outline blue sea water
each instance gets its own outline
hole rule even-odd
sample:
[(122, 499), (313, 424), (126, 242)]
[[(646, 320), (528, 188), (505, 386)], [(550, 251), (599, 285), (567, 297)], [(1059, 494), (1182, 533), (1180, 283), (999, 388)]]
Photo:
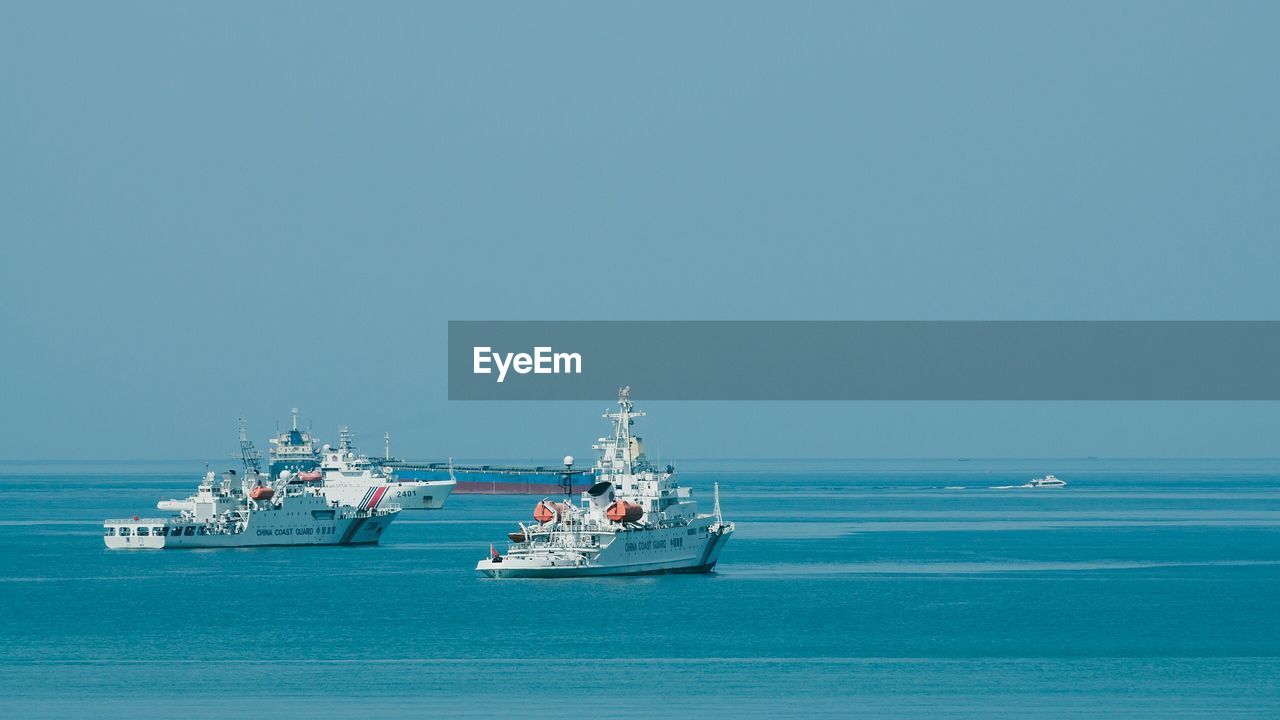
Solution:
[[(100, 537), (102, 518), (148, 511), (158, 498), (188, 495), (204, 468), (200, 463), (0, 463), (0, 717), (510, 717), (530, 714), (581, 717), (1020, 717), (1280, 717), (1280, 461), (973, 460), (969, 461), (700, 461), (684, 463), (682, 477), (710, 507), (711, 482), (721, 482), (723, 511), (739, 528), (714, 575), (568, 580), (491, 580), (474, 574), (474, 563), (532, 510), (536, 497), (453, 496), (444, 510), (399, 519), (379, 547), (107, 552)], [(1052, 471), (1070, 484), (1062, 490), (992, 490)]]

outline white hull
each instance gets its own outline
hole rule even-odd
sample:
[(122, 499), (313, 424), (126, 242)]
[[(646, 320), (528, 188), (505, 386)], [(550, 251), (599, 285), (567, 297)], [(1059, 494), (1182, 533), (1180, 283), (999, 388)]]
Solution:
[(526, 550), (517, 544), (505, 557), (484, 559), (477, 564), (476, 570), (490, 577), (501, 578), (539, 577), (584, 577), (588, 576), (710, 572), (733, 531), (725, 526), (713, 527), (713, 517), (703, 516), (688, 525), (662, 528), (623, 530), (606, 533), (596, 533), (597, 549), (584, 551), (575, 543), (558, 544), (554, 536), (545, 544), (536, 542)]
[(348, 483), (340, 480), (326, 480), (320, 490), (329, 500), (365, 510), (398, 506), (403, 510), (426, 510), (441, 509), (456, 485), (455, 480), (431, 481), (396, 481), (381, 483)]
[(236, 548), (240, 547), (374, 544), (379, 542), (382, 533), (399, 512), (359, 513), (330, 508), (313, 511), (262, 510), (250, 513), (246, 522), (221, 527), (210, 523), (198, 523), (174, 518), (107, 521), (104, 527), (104, 544), (110, 549)]

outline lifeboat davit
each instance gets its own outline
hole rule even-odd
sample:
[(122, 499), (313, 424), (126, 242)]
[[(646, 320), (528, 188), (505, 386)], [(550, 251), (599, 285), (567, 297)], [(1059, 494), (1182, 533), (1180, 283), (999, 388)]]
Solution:
[(318, 471), (307, 471), (305, 472), (301, 472), (296, 475), (297, 479), (302, 482), (318, 482), (323, 478), (322, 473)]
[(550, 522), (559, 516), (562, 511), (562, 507), (557, 503), (544, 501), (540, 501), (535, 507), (534, 518), (541, 523)]
[(639, 520), (643, 517), (644, 512), (640, 505), (625, 501), (619, 500), (610, 504), (606, 511), (606, 515), (612, 522), (635, 522)]
[(268, 500), (272, 498), (274, 494), (273, 488), (262, 486), (253, 488), (250, 492), (250, 497), (254, 500)]

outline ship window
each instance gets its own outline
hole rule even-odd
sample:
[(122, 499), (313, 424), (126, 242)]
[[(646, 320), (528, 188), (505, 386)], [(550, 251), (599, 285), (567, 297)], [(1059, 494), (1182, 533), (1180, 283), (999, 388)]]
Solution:
[(167, 526), (161, 526), (163, 527), (158, 527), (154, 529), (154, 534), (160, 536), (168, 536), (168, 530)]
[(195, 526), (189, 526), (185, 528), (183, 535), (188, 537), (193, 536), (195, 532)]
[(104, 536), (116, 536), (116, 527), (107, 527), (104, 531)]
[(202, 535), (208, 535), (209, 531), (207, 527), (200, 527), (199, 530), (199, 534)]
[(130, 535), (130, 527), (120, 527), (119, 532), (120, 536), (126, 536)]
[(146, 527), (138, 527), (135, 533), (139, 536), (148, 536), (150, 533), (150, 529)]

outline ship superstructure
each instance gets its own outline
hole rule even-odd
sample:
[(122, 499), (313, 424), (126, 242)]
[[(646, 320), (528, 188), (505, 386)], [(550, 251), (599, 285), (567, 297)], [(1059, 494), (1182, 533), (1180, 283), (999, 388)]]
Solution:
[[(478, 563), (476, 570), (492, 577), (563, 577), (712, 571), (735, 526), (721, 518), (717, 484), (713, 513), (699, 514), (690, 489), (677, 484), (674, 467), (657, 468), (648, 460), (642, 439), (631, 432), (635, 419), (645, 415), (634, 408), (628, 387), (619, 390), (619, 410), (603, 415), (612, 423), (612, 434), (592, 446), (600, 453), (593, 470), (597, 482), (581, 494), (580, 502), (544, 500), (535, 505), (533, 525), (521, 523), (519, 531), (510, 533), (507, 553), (501, 554), (491, 547), (490, 556)], [(566, 466), (572, 466), (572, 458), (565, 458)]]
[(281, 473), (286, 471), (294, 475), (318, 473), (321, 458), (314, 439), (309, 431), (298, 429), (298, 408), (292, 408), (291, 428), (270, 439), (268, 474), (273, 480), (279, 478)]

